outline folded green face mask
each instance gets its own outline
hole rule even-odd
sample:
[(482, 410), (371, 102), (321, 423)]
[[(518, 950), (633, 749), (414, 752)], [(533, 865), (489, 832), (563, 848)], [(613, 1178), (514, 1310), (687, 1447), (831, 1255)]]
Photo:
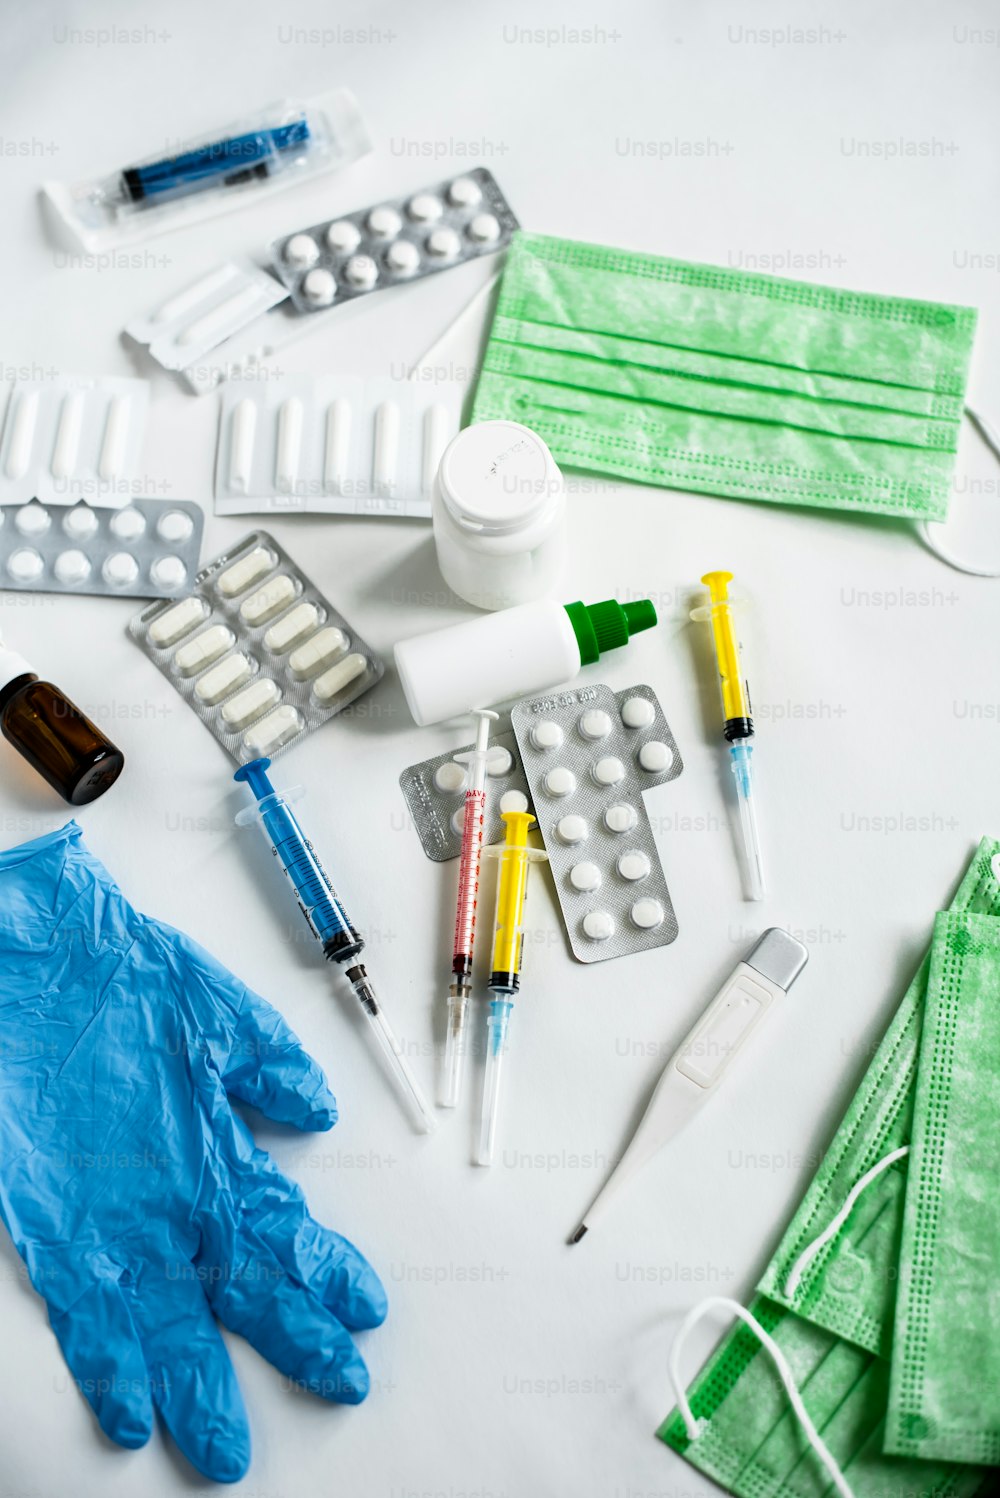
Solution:
[(1000, 1090), (1000, 921), (984, 916), (951, 913), (937, 916), (923, 1022), (900, 1256), (900, 1281), (896, 1304), (885, 1450), (908, 1456), (1000, 1464)]
[(558, 462), (649, 483), (751, 499), (936, 520), (946, 515), (976, 318), (975, 309), (845, 291), (519, 232), (511, 247), (475, 400), (473, 421), (507, 417), (529, 426), (545, 439)]
[[(909, 1207), (918, 1082), (936, 1074), (924, 1072), (921, 1045), (932, 960), (928, 957), (913, 980), (850, 1105), (815, 1178), (761, 1280), (750, 1310), (786, 1361), (818, 1435), (857, 1498), (960, 1498), (996, 1490), (982, 1471), (952, 1464), (1000, 1459), (974, 1456), (972, 1443), (945, 1450), (895, 1443), (886, 1416), (891, 1376), (896, 1377), (895, 1337), (901, 1336), (895, 1295), (907, 1249), (902, 1245), (904, 1209)], [(740, 1498), (793, 1494), (811, 1498), (830, 1492), (830, 1481), (757, 1335), (741, 1325), (727, 1336), (692, 1388), (689, 1401), (702, 1433), (693, 1441), (679, 1411), (670, 1416), (659, 1432), (662, 1439)], [(982, 921), (989, 930), (1000, 925), (1000, 842), (983, 838), (951, 906), (955, 921)], [(940, 1391), (932, 1373), (928, 1392), (960, 1401), (969, 1384), (943, 1359)], [(975, 1276), (980, 1298), (997, 1284), (997, 1256)], [(941, 1328), (950, 1327), (953, 1312), (942, 1305)], [(989, 1170), (989, 1150), (980, 1168)], [(915, 1460), (948, 1456), (950, 1461)]]

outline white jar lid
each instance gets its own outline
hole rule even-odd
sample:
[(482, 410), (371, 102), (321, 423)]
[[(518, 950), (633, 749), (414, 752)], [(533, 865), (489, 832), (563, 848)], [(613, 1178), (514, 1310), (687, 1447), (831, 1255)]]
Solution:
[(491, 420), (464, 429), (451, 441), (442, 458), (437, 481), (441, 496), (453, 519), (465, 529), (496, 534), (517, 530), (539, 520), (562, 496), (562, 476), (545, 442), (525, 425), (505, 420)]

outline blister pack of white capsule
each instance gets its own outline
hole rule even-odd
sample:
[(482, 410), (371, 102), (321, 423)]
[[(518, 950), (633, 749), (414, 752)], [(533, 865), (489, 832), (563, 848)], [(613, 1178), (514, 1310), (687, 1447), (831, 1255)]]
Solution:
[(445, 447), (460, 428), (464, 387), (458, 384), (428, 386), (387, 378), (366, 380), (331, 376), (317, 380), (284, 380), (248, 390), (237, 385), (225, 387), (221, 402), (215, 481), (215, 510), (224, 515), (270, 511), (410, 517), (430, 516), (433, 482)]
[(200, 570), (193, 589), (179, 600), (151, 605), (129, 621), (128, 632), (236, 762), (241, 763), (263, 756), (274, 757), (344, 710), (382, 677), (384, 664), (268, 532), (256, 530)]
[(644, 790), (679, 776), (683, 767), (678, 748), (653, 690), (643, 685), (618, 694), (604, 684), (563, 690), (523, 700), (512, 709), (511, 719), (536, 821), (548, 854), (551, 872), (573, 955), (585, 963), (601, 961), (670, 944), (678, 935), (678, 925), (643, 798)]
[(191, 502), (133, 498), (124, 508), (112, 509), (95, 507), (82, 500), (71, 506), (45, 504), (33, 499), (24, 505), (0, 506), (0, 588), (20, 591), (150, 598), (176, 598), (197, 576), (204, 517), (201, 507)]
[(55, 376), (50, 379), (16, 380), (10, 392), (0, 445), (0, 504), (20, 504), (35, 498), (49, 504), (73, 505), (81, 498), (98, 507), (126, 506), (136, 491), (149, 396), (147, 381), (125, 377)]
[(477, 168), (397, 198), (384, 199), (368, 207), (309, 226), (274, 241), (269, 248), (274, 269), (289, 290), (296, 310), (305, 313), (317, 312), (391, 286), (410, 282), (504, 248), (520, 225), (491, 172)]
[(168, 296), (148, 313), (132, 319), (126, 326), (125, 333), (136, 342), (147, 347), (151, 357), (165, 369), (175, 372), (185, 371), (259, 317), (288, 298), (288, 289), (269, 274), (248, 260), (233, 260), (221, 264)]

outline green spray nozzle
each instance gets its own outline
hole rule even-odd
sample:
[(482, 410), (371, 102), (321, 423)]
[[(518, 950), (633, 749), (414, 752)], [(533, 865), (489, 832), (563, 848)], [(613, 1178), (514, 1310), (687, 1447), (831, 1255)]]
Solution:
[(635, 600), (622, 604), (612, 599), (589, 605), (577, 602), (564, 605), (576, 637), (583, 666), (597, 661), (603, 652), (626, 645), (633, 634), (654, 626), (657, 622), (655, 607), (650, 599)]

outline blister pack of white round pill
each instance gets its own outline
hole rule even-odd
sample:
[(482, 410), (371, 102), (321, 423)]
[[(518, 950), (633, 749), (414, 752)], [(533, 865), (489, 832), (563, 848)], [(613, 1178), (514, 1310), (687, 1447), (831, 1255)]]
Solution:
[(131, 620), (127, 630), (238, 764), (266, 755), (273, 757), (346, 708), (379, 680), (385, 670), (382, 661), (268, 533), (258, 529), (200, 570), (193, 589), (178, 601), (150, 606)]
[(23, 505), (0, 505), (0, 587), (12, 590), (148, 598), (175, 598), (192, 585), (197, 574), (204, 519), (202, 509), (193, 502), (137, 499), (120, 509), (97, 508), (82, 499), (74, 505), (46, 504), (34, 499)]
[[(424, 852), (432, 861), (443, 862), (459, 856), (462, 839), (468, 768), (455, 757), (474, 748), (470, 743), (407, 767), (399, 777), (399, 783)], [(502, 842), (506, 833), (500, 810), (528, 809), (529, 801), (527, 784), (512, 730), (508, 726), (491, 733), (487, 769), (484, 838), (486, 844)], [(519, 801), (504, 801), (507, 796), (521, 797)]]
[(572, 952), (582, 962), (597, 962), (668, 944), (678, 936), (678, 925), (643, 799), (644, 790), (680, 775), (683, 766), (675, 741), (652, 688), (641, 685), (617, 694), (604, 684), (560, 691), (521, 701), (512, 709), (511, 720), (533, 809), (548, 857)]
[(410, 282), (503, 248), (520, 225), (491, 173), (486, 168), (476, 168), (401, 197), (390, 199), (286, 235), (270, 244), (270, 253), (274, 269), (290, 292), (294, 307), (301, 312), (316, 312), (387, 287)]

